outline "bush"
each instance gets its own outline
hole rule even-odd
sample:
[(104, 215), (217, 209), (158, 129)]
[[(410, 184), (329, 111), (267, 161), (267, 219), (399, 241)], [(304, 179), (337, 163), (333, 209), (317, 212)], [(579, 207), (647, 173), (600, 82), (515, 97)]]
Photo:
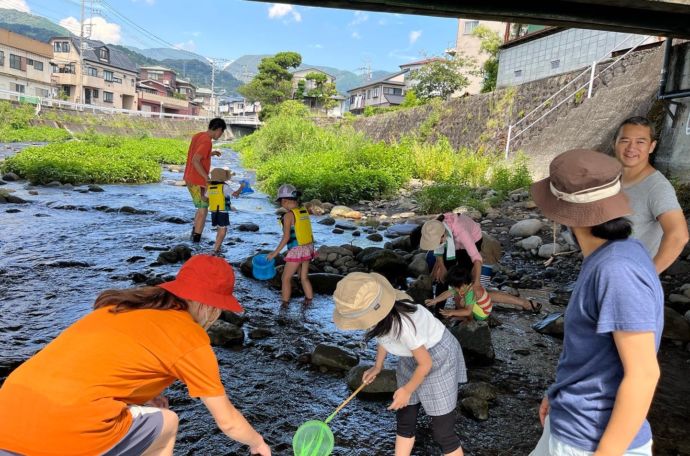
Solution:
[(160, 163), (183, 164), (186, 160), (186, 142), (179, 140), (144, 139), (140, 140), (106, 136), (84, 135), (81, 141), (73, 141), (28, 148), (5, 160), (3, 167), (5, 171), (13, 172), (35, 184), (43, 184), (53, 181), (75, 184), (92, 183), (144, 183), (159, 182), (161, 174)]
[(71, 134), (66, 130), (42, 126), (38, 126), (19, 129), (0, 128), (0, 142), (27, 142), (31, 141), (42, 142), (54, 142), (65, 141), (71, 138)]
[(481, 200), (479, 190), (468, 187), (449, 183), (439, 183), (427, 187), (421, 190), (417, 195), (417, 200), (420, 206), (420, 209), (426, 213), (440, 213), (450, 211), (460, 206), (468, 206), (483, 211), (486, 209), (485, 205)]

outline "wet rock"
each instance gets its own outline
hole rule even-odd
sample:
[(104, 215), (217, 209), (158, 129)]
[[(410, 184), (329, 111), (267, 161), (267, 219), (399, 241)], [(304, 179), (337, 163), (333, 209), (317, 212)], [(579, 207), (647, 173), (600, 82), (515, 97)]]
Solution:
[(137, 262), (140, 261), (145, 260), (145, 257), (141, 256), (132, 256), (127, 259), (126, 262), (131, 263)]
[(52, 181), (46, 184), (45, 183), (45, 187), (57, 188), (62, 186), (62, 183), (58, 181)]
[(218, 320), (207, 330), (212, 345), (224, 347), (228, 347), (242, 345), (244, 338), (244, 333), (241, 328), (222, 320)]
[(180, 217), (170, 216), (171, 217), (166, 217), (161, 220), (164, 222), (176, 224), (185, 224), (189, 223), (189, 221), (181, 218)]
[(249, 333), (249, 336), (251, 339), (258, 340), (264, 339), (272, 336), (273, 332), (270, 330), (266, 328), (254, 328), (256, 329), (252, 329)]
[(351, 223), (342, 221), (337, 221), (335, 224), (335, 228), (338, 228), (344, 230), (352, 231), (357, 229), (357, 226)]
[(411, 223), (403, 223), (389, 226), (385, 231), (384, 236), (391, 238), (396, 238), (402, 236), (406, 236), (416, 229), (419, 228), (419, 224)]
[(357, 259), (366, 266), (369, 270), (388, 276), (387, 274), (392, 273), (398, 274), (402, 271), (406, 271), (407, 267), (407, 263), (402, 256), (390, 250), (384, 249), (379, 249), (378, 251), (374, 251)]
[(174, 264), (179, 262), (183, 262), (187, 260), (192, 257), (192, 252), (190, 248), (185, 245), (180, 244), (174, 247), (170, 250), (162, 252), (158, 255), (157, 262), (164, 264)]
[(470, 416), (479, 421), (484, 421), (488, 420), (489, 416), (489, 407), (487, 401), (479, 398), (471, 396), (466, 398), (462, 399), (461, 404), (463, 410), (467, 412)]
[(673, 293), (669, 295), (669, 302), (679, 304), (686, 304), (690, 303), (690, 297), (689, 297), (684, 294), (673, 294)]
[(495, 353), (492, 342), (490, 329), (486, 322), (472, 321), (466, 324), (462, 324), (455, 327), (449, 328), (451, 333), (459, 340), (468, 367), (484, 366), (492, 364), (495, 358)]
[(73, 185), (69, 183), (66, 183), (61, 186), (61, 188), (64, 190), (73, 190), (74, 188), (74, 186)]
[(514, 237), (528, 237), (534, 235), (542, 229), (544, 225), (540, 220), (536, 219), (527, 219), (518, 222), (513, 225), (509, 230), (509, 234)]
[(133, 272), (129, 277), (129, 278), (132, 282), (137, 284), (141, 283), (145, 283), (149, 278), (146, 274), (139, 272)]
[(89, 267), (90, 265), (86, 262), (81, 261), (65, 260), (59, 260), (57, 261), (43, 263), (42, 265), (49, 267), (61, 268), (82, 267)]
[(348, 371), (359, 363), (359, 357), (356, 355), (339, 347), (321, 343), (316, 347), (311, 356), (311, 362), (316, 366), (339, 370)]
[(532, 326), (539, 333), (556, 337), (562, 338), (564, 333), (564, 316), (562, 312), (553, 312)]
[(145, 283), (148, 286), (156, 286), (162, 283), (166, 282), (166, 280), (162, 277), (151, 277), (146, 280)]
[(232, 324), (239, 327), (243, 326), (249, 319), (244, 315), (236, 313), (231, 311), (223, 310), (220, 315), (220, 319), (224, 321)]
[(104, 189), (98, 185), (94, 184), (90, 184), (89, 186), (88, 184), (88, 191), (93, 192), (104, 192)]
[(412, 282), (406, 291), (406, 293), (412, 297), (414, 302), (421, 304), (423, 304), (426, 299), (431, 299), (433, 296), (433, 281), (429, 275), (420, 275), (416, 280)]
[(460, 386), (460, 394), (462, 398), (469, 397), (475, 397), (487, 401), (494, 401), (497, 397), (497, 389), (492, 385), (488, 383), (484, 382), (474, 382)]
[(339, 274), (325, 273), (312, 273), (314, 274), (309, 274), (309, 278), (315, 293), (331, 295), (335, 290), (337, 284), (344, 276)]
[(374, 242), (380, 242), (383, 240), (383, 236), (377, 233), (373, 233), (366, 236), (366, 240), (367, 239)]
[(662, 336), (664, 339), (683, 342), (683, 343), (690, 342), (690, 323), (679, 313), (669, 307), (664, 307), (664, 319), (665, 319), (663, 332)]
[(138, 209), (130, 206), (122, 206), (118, 211), (118, 212), (123, 213), (141, 215), (150, 214), (154, 213), (154, 211)]
[(350, 208), (346, 206), (342, 206), (338, 205), (333, 207), (330, 211), (330, 215), (333, 217), (338, 217), (356, 219), (361, 219), (363, 214)]
[(343, 234), (344, 232), (344, 230), (340, 228), (334, 228), (332, 231), (333, 234)]
[(30, 202), (21, 198), (4, 191), (0, 191), (0, 204), (2, 203), (17, 204), (27, 204)]
[(552, 304), (562, 306), (567, 306), (574, 287), (575, 282), (572, 282), (554, 291), (550, 296), (549, 302)]
[(9, 182), (17, 181), (20, 179), (18, 175), (14, 173), (10, 172), (8, 172), (2, 176), (2, 180)]
[(19, 213), (22, 211), (19, 209), (13, 208), (15, 209), (9, 209), (4, 212), (8, 213)]
[(39, 194), (38, 191), (34, 190), (30, 190), (29, 192), (28, 190), (28, 194), (35, 196), (37, 196)]
[(407, 272), (410, 277), (418, 277), (421, 275), (429, 275), (429, 269), (428, 264), (426, 260), (426, 253), (419, 253), (414, 256), (413, 259), (408, 266)]
[(361, 232), (358, 230), (354, 231), (353, 230), (352, 235), (353, 237), (357, 237), (361, 236)]
[(241, 232), (258, 232), (260, 228), (257, 224), (249, 222), (245, 223), (243, 223), (239, 225), (238, 225), (236, 229)]
[(409, 236), (402, 236), (388, 242), (384, 244), (384, 248), (392, 250), (397, 250), (412, 251), (413, 249)]
[[(395, 370), (391, 369), (383, 369), (372, 383), (366, 386), (361, 392), (365, 394), (393, 394), (397, 389), (397, 383)], [(352, 368), (347, 374), (346, 379), (348, 387), (352, 392), (362, 384), (362, 376), (365, 371), (372, 367), (371, 365), (359, 365)]]
[(160, 246), (148, 245), (144, 245), (142, 248), (146, 251), (166, 251), (170, 249), (166, 246)]
[(319, 224), (325, 225), (328, 226), (334, 225), (336, 222), (332, 217), (326, 217), (316, 222)]
[(531, 236), (516, 243), (517, 246), (523, 249), (528, 251), (538, 249), (542, 246), (543, 241), (542, 241), (541, 237), (537, 236)]

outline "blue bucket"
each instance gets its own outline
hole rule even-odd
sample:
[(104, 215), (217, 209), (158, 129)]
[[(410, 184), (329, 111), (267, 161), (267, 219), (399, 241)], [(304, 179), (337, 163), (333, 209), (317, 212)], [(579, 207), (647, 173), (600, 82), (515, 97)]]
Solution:
[(268, 260), (266, 254), (259, 254), (254, 256), (252, 260), (252, 272), (255, 279), (262, 280), (269, 280), (273, 278), (276, 274), (275, 263), (275, 259)]
[(244, 184), (244, 186), (241, 191), (240, 194), (249, 194), (254, 193), (254, 190), (250, 187), (250, 183), (249, 180), (245, 179), (244, 179), (239, 182), (242, 184)]

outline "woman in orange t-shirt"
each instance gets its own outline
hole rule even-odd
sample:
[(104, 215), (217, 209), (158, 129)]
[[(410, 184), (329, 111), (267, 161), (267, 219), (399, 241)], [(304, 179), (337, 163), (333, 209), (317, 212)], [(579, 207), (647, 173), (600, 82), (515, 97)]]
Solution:
[(249, 446), (253, 454), (271, 456), (271, 451), (263, 439), (229, 401), (221, 381), (218, 364), (205, 330), (220, 317), (221, 310), (243, 311), (233, 294), (234, 274), (231, 266), (222, 259), (206, 255), (196, 255), (182, 266), (175, 280), (153, 287), (104, 291), (96, 300), (93, 311), (69, 327), (43, 349), (9, 375), (0, 390), (0, 456), (17, 454), (31, 456), (84, 455), (172, 455), (178, 426), (178, 416), (167, 407), (167, 399), (160, 393), (176, 380), (183, 381), (192, 397), (199, 397), (212, 414), (219, 428), (229, 437)]

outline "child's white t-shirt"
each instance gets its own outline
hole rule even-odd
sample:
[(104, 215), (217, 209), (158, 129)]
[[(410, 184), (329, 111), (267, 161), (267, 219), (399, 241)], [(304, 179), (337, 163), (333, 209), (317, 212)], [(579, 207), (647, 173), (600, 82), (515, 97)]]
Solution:
[[(387, 335), (383, 336), (377, 338), (377, 342), (383, 346), (387, 352), (397, 356), (404, 356), (409, 357), (413, 356), (412, 351), (424, 345), (428, 350), (436, 345), (442, 338), (445, 330), (443, 323), (433, 316), (434, 315), (423, 306), (417, 304), (417, 311), (413, 313), (401, 315), (401, 321), (402, 325), (399, 338), (395, 338), (396, 331), (394, 330)], [(411, 325), (410, 319), (415, 325)], [(406, 316), (410, 316), (409, 320)]]

